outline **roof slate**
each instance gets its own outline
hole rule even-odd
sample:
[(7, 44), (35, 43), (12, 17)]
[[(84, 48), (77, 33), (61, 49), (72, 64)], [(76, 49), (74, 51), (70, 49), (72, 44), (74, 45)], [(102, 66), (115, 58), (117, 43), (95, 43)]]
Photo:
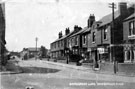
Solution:
[(87, 28), (88, 27), (86, 27), (82, 29), (76, 33), (71, 36), (72, 37), (79, 34), (84, 32)]
[[(100, 24), (100, 27), (107, 24), (112, 22), (112, 14), (112, 13), (105, 16), (99, 20), (99, 21), (103, 22)], [(120, 15), (119, 11), (118, 10), (114, 12), (114, 19), (118, 18)]]
[(132, 18), (135, 18), (135, 13), (133, 13), (133, 14), (126, 18), (125, 20), (128, 20)]
[(72, 31), (67, 35), (65, 35), (61, 38), (59, 38), (53, 42), (53, 43), (63, 39), (73, 34), (74, 32), (74, 30)]

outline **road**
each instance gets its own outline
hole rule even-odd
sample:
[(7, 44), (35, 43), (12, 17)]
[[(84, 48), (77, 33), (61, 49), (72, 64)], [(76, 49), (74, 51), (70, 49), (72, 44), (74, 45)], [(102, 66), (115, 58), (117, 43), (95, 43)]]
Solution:
[[(31, 60), (27, 61), (21, 61), (16, 65), (19, 66), (22, 71), (21, 73), (7, 73), (1, 74), (0, 78), (1, 80), (1, 87), (0, 89), (25, 89), (28, 87), (33, 87), (33, 89), (134, 89), (135, 85), (135, 77), (130, 77), (113, 75), (105, 74), (100, 74), (92, 72), (89, 70), (81, 71), (83, 70), (78, 70), (70, 68), (63, 66), (56, 65), (48, 63), (45, 61), (33, 60)], [(67, 64), (62, 64), (65, 65)]]

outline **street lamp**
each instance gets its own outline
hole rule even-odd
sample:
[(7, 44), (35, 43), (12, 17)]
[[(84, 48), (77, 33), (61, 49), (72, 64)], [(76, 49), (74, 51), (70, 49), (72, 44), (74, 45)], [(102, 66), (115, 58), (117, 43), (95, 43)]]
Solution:
[(35, 38), (36, 44), (36, 55), (35, 59), (37, 60), (37, 44), (38, 38), (37, 37)]

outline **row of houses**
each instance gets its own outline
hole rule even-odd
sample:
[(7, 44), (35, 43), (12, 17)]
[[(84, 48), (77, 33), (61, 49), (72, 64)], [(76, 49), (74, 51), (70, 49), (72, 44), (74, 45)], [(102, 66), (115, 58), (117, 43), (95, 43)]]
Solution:
[(0, 65), (5, 65), (6, 64), (5, 53), (6, 55), (6, 50), (5, 43), (6, 45), (5, 36), (5, 4), (4, 3), (0, 3)]
[(114, 22), (112, 19), (112, 13), (109, 14), (101, 18), (100, 20), (96, 21), (95, 18), (94, 14), (90, 14), (90, 15), (87, 22), (87, 27), (82, 28), (76, 25), (75, 25), (73, 30), (71, 32), (69, 28), (66, 28), (64, 36), (61, 31), (58, 35), (59, 36), (57, 40), (56, 40), (50, 44), (51, 52), (51, 56), (52, 58), (61, 59), (66, 59), (70, 61), (77, 61), (80, 57), (79, 58), (80, 55), (85, 56), (86, 59), (90, 61), (96, 61), (100, 60), (101, 61), (112, 62), (115, 60), (121, 63), (126, 62), (135, 62), (135, 4), (129, 5), (128, 7), (126, 2), (120, 2), (118, 6), (119, 7), (117, 11), (114, 12)]

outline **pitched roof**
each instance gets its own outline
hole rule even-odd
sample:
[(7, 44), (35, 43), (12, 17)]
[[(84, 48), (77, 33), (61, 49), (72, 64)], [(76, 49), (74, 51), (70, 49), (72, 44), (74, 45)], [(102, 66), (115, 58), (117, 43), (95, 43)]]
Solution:
[(128, 20), (132, 18), (135, 18), (135, 13), (133, 13), (133, 14), (126, 18), (125, 20)]
[(72, 31), (67, 35), (65, 35), (61, 38), (56, 39), (54, 42), (51, 43), (53, 43), (61, 40), (65, 38), (70, 36), (76, 32), (74, 30)]
[(86, 27), (88, 28), (82, 32), (85, 33), (89, 32), (91, 28)]
[(89, 28), (85, 27), (79, 31), (71, 36), (72, 38), (74, 36), (82, 33), (88, 29)]
[[(107, 24), (112, 22), (112, 14), (112, 13), (105, 16), (99, 20), (99, 21), (103, 22), (100, 24), (100, 27)], [(120, 15), (119, 11), (118, 10), (114, 12), (114, 19), (118, 18)]]
[(67, 36), (66, 35), (62, 36), (62, 37), (55, 40), (54, 42), (55, 42), (63, 39)]

